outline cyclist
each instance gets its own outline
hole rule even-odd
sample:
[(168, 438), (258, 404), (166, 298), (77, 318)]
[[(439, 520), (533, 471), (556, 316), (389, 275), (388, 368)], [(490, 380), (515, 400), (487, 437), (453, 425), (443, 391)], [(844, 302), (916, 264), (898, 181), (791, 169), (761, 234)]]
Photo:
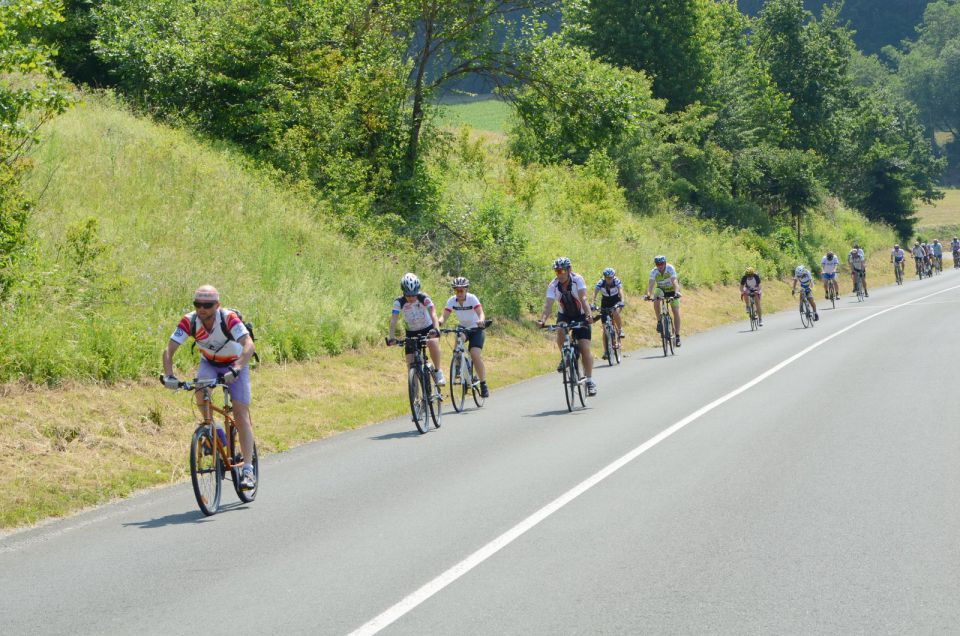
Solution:
[(924, 261), (925, 265), (932, 275), (933, 261), (933, 254), (931, 245), (923, 241), (922, 246), (924, 253)]
[(828, 251), (825, 256), (821, 259), (822, 277), (824, 282), (825, 294), (825, 298), (829, 299), (829, 292), (832, 287), (835, 297), (839, 297), (839, 290), (837, 280), (837, 269), (840, 264), (839, 258), (832, 251)]
[[(396, 344), (395, 332), (398, 319), (402, 313), (406, 328), (405, 334), (407, 338), (422, 336), (431, 336), (427, 341), (427, 348), (435, 371), (437, 386), (445, 386), (445, 380), (440, 364), (439, 325), (434, 304), (428, 295), (421, 292), (421, 282), (415, 274), (407, 273), (402, 277), (400, 284), (402, 295), (394, 300), (389, 330), (388, 345)], [(413, 364), (417, 346), (415, 342), (407, 340), (404, 345), (408, 367)]]
[(601, 295), (601, 309), (612, 309), (611, 313), (614, 324), (618, 331), (620, 339), (624, 337), (621, 319), (621, 309), (618, 305), (625, 302), (625, 296), (622, 283), (620, 279), (616, 277), (616, 273), (614, 269), (608, 267), (602, 271), (602, 277), (595, 286), (592, 304), (595, 305), (598, 293)]
[(795, 295), (798, 282), (801, 288), (801, 293), (806, 295), (814, 311), (814, 320), (819, 321), (818, 311), (815, 303), (813, 291), (813, 278), (810, 272), (802, 265), (798, 265), (795, 270), (793, 281), (792, 294)]
[(959, 262), (960, 264), (960, 240), (955, 235), (951, 242), (951, 249), (955, 268)]
[[(747, 267), (740, 281), (741, 289), (741, 298), (746, 306), (748, 295), (753, 295), (757, 314), (759, 326), (763, 326), (762, 319), (761, 297), (762, 293), (761, 286), (761, 279), (753, 267)], [(747, 312), (749, 316), (749, 308)]]
[(854, 290), (856, 290), (858, 272), (861, 274), (861, 282), (863, 286), (864, 296), (868, 297), (866, 281), (866, 264), (864, 251), (859, 247), (858, 243), (854, 243), (852, 248), (848, 254), (848, 262), (851, 267), (851, 273)]
[(485, 333), (483, 329), (477, 329), (478, 326), (485, 323), (485, 313), (477, 296), (468, 292), (469, 280), (461, 275), (453, 279), (451, 285), (455, 294), (449, 298), (438, 323), (441, 327), (452, 312), (456, 313), (459, 324), (465, 328), (474, 330), (466, 333), (468, 350), (478, 377), (480, 381), (480, 395), (485, 398), (489, 396), (489, 391), (487, 386), (485, 369), (482, 357), (482, 350), (485, 340)]
[(912, 254), (915, 260), (916, 270), (917, 275), (919, 276), (925, 259), (926, 253), (923, 247), (919, 241), (916, 241), (912, 250)]
[(660, 303), (662, 298), (664, 302), (669, 301), (674, 318), (675, 330), (675, 347), (681, 347), (680, 328), (680, 309), (679, 304), (680, 288), (675, 269), (672, 265), (668, 264), (665, 256), (659, 255), (654, 258), (655, 267), (650, 273), (647, 292), (644, 298), (650, 300), (656, 284), (657, 292), (654, 299), (654, 311), (657, 322), (657, 328), (658, 334), (662, 329), (660, 322)]
[(942, 246), (939, 241), (939, 239), (934, 239), (933, 244), (931, 245), (934, 261), (934, 265), (939, 269), (937, 270), (942, 270)]
[(903, 275), (903, 264), (905, 257), (905, 253), (903, 249), (898, 245), (900, 244), (895, 244), (891, 253), (891, 263), (895, 264), (895, 266), (899, 271), (902, 278)]
[[(193, 299), (195, 310), (183, 316), (163, 352), (164, 384), (167, 388), (176, 389), (180, 386), (173, 369), (173, 357), (175, 352), (189, 337), (193, 338), (201, 354), (197, 376), (198, 380), (221, 378), (226, 382), (239, 432), (241, 448), (245, 459), (242, 469), (241, 489), (252, 490), (256, 487), (256, 479), (251, 461), (255, 445), (250, 409), (251, 395), (248, 363), (255, 352), (255, 346), (245, 325), (235, 312), (221, 308), (219, 293), (213, 286), (203, 285), (194, 292)], [(198, 406), (203, 406), (202, 392), (196, 394)]]
[[(586, 326), (575, 329), (573, 333), (578, 340), (578, 346), (583, 364), (588, 395), (593, 396), (597, 395), (597, 387), (592, 377), (593, 361), (591, 349), (591, 327), (592, 317), (588, 309), (586, 284), (582, 276), (572, 272), (572, 263), (568, 257), (559, 257), (554, 262), (553, 266), (556, 276), (548, 286), (545, 303), (541, 317), (537, 322), (541, 327), (545, 323), (555, 301), (559, 301), (559, 311), (557, 315), (557, 322), (587, 322)], [(557, 346), (562, 350), (565, 336), (564, 330), (557, 330)], [(557, 371), (563, 372), (562, 360)]]

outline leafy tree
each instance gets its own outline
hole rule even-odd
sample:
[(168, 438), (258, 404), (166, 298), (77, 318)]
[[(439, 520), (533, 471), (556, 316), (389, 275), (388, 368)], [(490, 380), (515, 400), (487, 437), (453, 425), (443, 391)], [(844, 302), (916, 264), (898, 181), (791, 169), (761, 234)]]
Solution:
[(606, 62), (646, 72), (653, 80), (654, 95), (667, 100), (669, 110), (677, 111), (702, 98), (712, 64), (708, 57), (706, 39), (702, 27), (709, 0), (645, 0), (641, 2), (625, 2), (621, 0), (567, 0), (564, 12), (567, 36), (572, 42), (586, 47)]
[(19, 0), (13, 3), (0, 2), (0, 298), (4, 297), (14, 281), (14, 266), (21, 255), (26, 242), (26, 225), (31, 203), (22, 190), (20, 182), (29, 165), (26, 155), (41, 126), (69, 105), (70, 98), (51, 59), (52, 50), (29, 35), (61, 19), (58, 3), (51, 0)]
[(409, 84), (411, 108), (407, 128), (407, 168), (411, 173), (419, 161), (421, 135), (428, 105), (431, 99), (446, 87), (468, 76), (481, 77), (494, 84), (524, 81), (521, 60), (543, 29), (539, 19), (543, 12), (556, 4), (556, 0), (380, 0), (371, 4), (376, 12), (391, 21), (395, 33), (403, 34), (410, 71)]

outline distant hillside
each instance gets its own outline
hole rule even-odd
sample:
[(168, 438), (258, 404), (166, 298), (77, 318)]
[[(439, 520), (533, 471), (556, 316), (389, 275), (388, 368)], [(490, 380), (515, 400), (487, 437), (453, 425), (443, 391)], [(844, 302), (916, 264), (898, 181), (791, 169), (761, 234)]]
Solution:
[[(904, 39), (913, 38), (916, 27), (920, 22), (929, 0), (845, 0), (840, 18), (850, 21), (852, 28), (856, 30), (855, 42), (864, 53), (872, 54), (877, 52), (885, 45), (897, 45)], [(766, 0), (737, 0), (740, 10), (751, 15), (757, 15)], [(805, 7), (819, 17), (823, 6), (836, 0), (804, 0)]]

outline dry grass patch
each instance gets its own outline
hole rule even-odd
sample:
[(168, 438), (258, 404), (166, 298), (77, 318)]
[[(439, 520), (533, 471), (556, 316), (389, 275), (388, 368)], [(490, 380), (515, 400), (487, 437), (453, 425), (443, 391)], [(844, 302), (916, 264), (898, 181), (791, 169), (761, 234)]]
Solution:
[(944, 199), (930, 204), (921, 203), (918, 210), (918, 220), (917, 227), (921, 234), (924, 228), (960, 225), (960, 189), (946, 189)]

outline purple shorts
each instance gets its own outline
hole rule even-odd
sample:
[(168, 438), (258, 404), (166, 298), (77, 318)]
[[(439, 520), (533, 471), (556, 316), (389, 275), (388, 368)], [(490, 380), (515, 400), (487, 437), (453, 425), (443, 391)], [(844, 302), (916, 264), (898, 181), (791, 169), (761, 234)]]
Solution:
[[(227, 389), (233, 403), (245, 405), (249, 406), (251, 401), (251, 394), (249, 372), (249, 366), (244, 366), (241, 370), (236, 380), (232, 383), (228, 385)], [(201, 357), (200, 364), (197, 373), (197, 379), (211, 379), (216, 378), (225, 374), (230, 371), (231, 366), (221, 367), (213, 365), (204, 358)]]

